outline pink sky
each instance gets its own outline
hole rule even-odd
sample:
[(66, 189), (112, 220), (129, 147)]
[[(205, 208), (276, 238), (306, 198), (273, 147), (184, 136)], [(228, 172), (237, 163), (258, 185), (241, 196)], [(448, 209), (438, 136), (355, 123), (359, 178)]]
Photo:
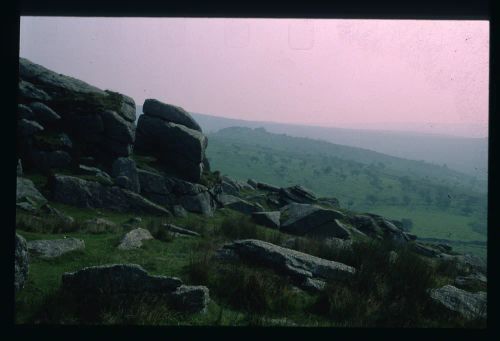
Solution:
[(241, 119), (355, 128), (397, 129), (478, 137), (487, 137), (488, 113), (489, 26), (488, 21), (350, 20), (155, 18), (79, 18), (21, 17), (20, 55), (55, 71), (75, 77), (102, 88), (121, 92), (134, 98), (137, 104), (142, 104), (145, 98), (154, 98), (183, 107), (189, 111)]

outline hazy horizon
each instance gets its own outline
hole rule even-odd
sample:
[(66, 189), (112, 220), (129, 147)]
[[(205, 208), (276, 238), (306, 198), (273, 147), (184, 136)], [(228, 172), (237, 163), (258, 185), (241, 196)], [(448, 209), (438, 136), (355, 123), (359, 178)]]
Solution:
[(147, 97), (184, 107), (187, 111), (234, 119), (354, 129), (401, 131), (470, 137), (488, 137), (489, 24), (485, 21), (350, 20), (167, 18), (80, 18), (22, 17), (20, 31), (20, 55), (57, 72), (72, 76), (102, 88), (121, 92), (132, 97), (140, 106)]

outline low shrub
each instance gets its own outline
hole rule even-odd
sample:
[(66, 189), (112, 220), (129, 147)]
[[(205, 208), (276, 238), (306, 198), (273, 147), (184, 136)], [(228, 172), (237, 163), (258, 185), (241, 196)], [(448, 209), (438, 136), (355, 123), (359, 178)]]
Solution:
[(165, 242), (171, 242), (174, 238), (172, 234), (168, 231), (164, 225), (166, 222), (166, 220), (161, 218), (152, 218), (147, 222), (146, 227), (154, 238)]
[(264, 234), (259, 231), (257, 227), (250, 219), (246, 217), (242, 218), (234, 218), (225, 218), (222, 222), (219, 228), (219, 234), (231, 240), (240, 239), (263, 239)]

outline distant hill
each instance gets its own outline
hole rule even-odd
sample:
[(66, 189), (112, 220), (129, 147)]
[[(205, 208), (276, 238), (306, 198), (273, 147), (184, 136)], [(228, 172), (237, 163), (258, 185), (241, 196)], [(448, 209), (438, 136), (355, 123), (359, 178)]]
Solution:
[[(397, 157), (413, 160), (420, 160), (441, 166), (445, 165), (449, 168), (475, 177), (479, 180), (487, 180), (488, 138), (466, 138), (433, 134), (426, 134), (410, 132), (378, 131), (359, 129), (348, 129), (328, 127), (308, 126), (232, 119), (197, 113), (190, 113), (206, 133), (212, 133), (228, 127), (245, 127), (254, 128), (263, 127), (269, 132), (299, 137), (306, 137), (343, 145), (362, 148)], [(137, 113), (142, 115), (142, 107), (137, 105)]]

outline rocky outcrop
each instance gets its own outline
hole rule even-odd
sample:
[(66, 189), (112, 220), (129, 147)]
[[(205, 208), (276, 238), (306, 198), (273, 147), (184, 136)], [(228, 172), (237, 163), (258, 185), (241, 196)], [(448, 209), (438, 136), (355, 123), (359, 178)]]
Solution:
[(128, 250), (140, 248), (143, 244), (142, 243), (143, 240), (149, 240), (154, 239), (150, 232), (148, 230), (141, 228), (136, 228), (127, 233), (122, 239), (118, 247), (119, 249), (124, 250)]
[(240, 198), (230, 195), (226, 194), (222, 194), (217, 196), (217, 200), (223, 207), (232, 209), (245, 214), (251, 214), (255, 212), (259, 212), (264, 210), (260, 204), (256, 203), (249, 202)]
[(50, 125), (62, 118), (53, 110), (46, 105), (40, 102), (33, 102), (29, 104), (29, 108), (31, 109), (33, 114), (34, 120), (43, 125)]
[(23, 80), (19, 80), (19, 93), (20, 97), (25, 99), (26, 100), (46, 101), (50, 101), (51, 97), (44, 91), (36, 88), (32, 83)]
[(139, 169), (138, 176), (142, 195), (159, 204), (171, 207), (179, 205), (189, 212), (200, 213), (207, 216), (212, 216), (216, 208), (216, 204), (211, 195), (207, 187), (199, 184), (186, 181), (177, 178), (161, 175), (161, 174)]
[(189, 313), (205, 313), (207, 310), (208, 304), (210, 300), (209, 295), (209, 289), (205, 286), (196, 286), (180, 285), (171, 295), (171, 299), (172, 305), (177, 309)]
[(208, 141), (195, 121), (182, 109), (162, 103), (156, 100), (151, 100), (147, 99), (143, 107), (144, 114), (139, 117), (137, 128), (137, 133), (134, 151), (139, 154), (155, 156), (163, 166), (167, 172), (180, 178), (189, 181), (196, 182), (200, 181), (203, 169), (203, 162)]
[(84, 165), (79, 165), (78, 170), (78, 172), (84, 175), (90, 175), (95, 177), (100, 183), (108, 185), (113, 185), (113, 181), (110, 175), (104, 171), (98, 168)]
[(35, 134), (43, 131), (44, 129), (45, 128), (35, 121), (28, 120), (23, 118), (19, 121), (18, 122), (18, 132), (21, 138), (28, 138)]
[(138, 194), (121, 188), (117, 186), (107, 186), (95, 181), (88, 181), (75, 177), (63, 175), (55, 175), (51, 180), (51, 184), (50, 189), (53, 200), (62, 203), (79, 207), (96, 208), (104, 208), (120, 212), (134, 212), (164, 215), (171, 215), (168, 210), (150, 201)]
[(381, 216), (373, 214), (357, 214), (349, 217), (349, 220), (352, 226), (367, 235), (373, 238), (383, 240), (390, 240), (400, 244), (405, 243), (411, 240), (415, 239), (407, 233), (401, 228), (397, 227), (393, 223)]
[(49, 205), (50, 204), (45, 204), (40, 208), (40, 212), (41, 212), (51, 217), (55, 218), (65, 224), (70, 225), (74, 223), (74, 218)]
[(15, 293), (19, 292), (23, 288), (28, 276), (29, 268), (28, 249), (26, 240), (21, 236), (16, 233), (15, 236), (15, 254), (14, 281)]
[(23, 173), (22, 163), (20, 159), (18, 159), (17, 167), (16, 171), (17, 177), (22, 177)]
[(197, 131), (202, 132), (201, 128), (196, 121), (192, 118), (190, 114), (180, 107), (164, 103), (161, 102), (155, 99), (146, 99), (143, 105), (143, 113), (148, 116), (157, 117), (165, 121), (174, 123), (182, 125), (186, 127)]
[(122, 176), (127, 179), (123, 182), (121, 187), (134, 192), (140, 193), (140, 186), (138, 174), (135, 161), (129, 158), (117, 158), (114, 162), (112, 166), (112, 176), (117, 179)]
[(281, 208), (281, 219), (280, 228), (283, 232), (300, 235), (311, 235), (329, 237), (335, 237), (345, 239), (350, 238), (350, 231), (338, 220), (346, 217), (342, 212), (331, 209), (326, 209), (316, 205), (292, 203)]
[(460, 272), (469, 273), (478, 273), (487, 274), (487, 266), (486, 261), (482, 258), (471, 254), (451, 255), (444, 253), (438, 255), (439, 259), (443, 261), (454, 262), (456, 267)]
[(454, 282), (455, 286), (465, 290), (474, 290), (475, 288), (479, 288), (482, 290), (486, 290), (487, 288), (487, 280), (486, 276), (480, 273), (474, 273), (467, 276), (460, 276), (456, 277)]
[(41, 206), (47, 203), (47, 199), (38, 191), (31, 180), (21, 177), (17, 177), (16, 184), (16, 203), (24, 202), (28, 202), (33, 205), (37, 205)]
[(341, 263), (327, 260), (310, 255), (290, 249), (285, 248), (266, 242), (258, 240), (248, 239), (246, 240), (238, 240), (223, 246), (217, 253), (217, 257), (222, 260), (233, 261), (242, 260), (252, 262), (264, 266), (269, 267), (280, 273), (291, 276), (298, 284), (306, 289), (319, 289), (325, 284), (324, 280), (347, 280), (353, 276), (356, 271), (354, 268)]
[(250, 185), (252, 185), (252, 183), (255, 183), (255, 186), (254, 187), (261, 190), (272, 192), (279, 192), (280, 190), (280, 188), (276, 186), (269, 184), (261, 182), (257, 182), (256, 184), (254, 181), (251, 183), (249, 182)]
[(479, 292), (473, 293), (462, 290), (450, 285), (445, 285), (444, 287), (430, 290), (430, 296), (432, 299), (448, 309), (456, 312), (468, 319), (486, 318), (487, 314), (487, 297), (486, 292)]
[(142, 294), (149, 294), (166, 296), (172, 306), (179, 310), (191, 313), (205, 312), (209, 301), (209, 290), (205, 287), (184, 285), (180, 279), (175, 277), (159, 276), (153, 276), (148, 274), (141, 266), (134, 264), (114, 264), (84, 268), (75, 272), (62, 274), (62, 289), (66, 292), (70, 293), (78, 297), (100, 295), (108, 295), (114, 297), (118, 295), (124, 300), (130, 299), (133, 295)]
[(281, 188), (279, 191), (279, 198), (282, 204), (285, 205), (292, 203), (301, 203), (308, 204), (315, 203), (317, 200), (316, 196), (310, 191), (299, 185), (286, 188)]
[(252, 213), (252, 218), (255, 223), (268, 227), (276, 229), (279, 229), (280, 225), (280, 211), (274, 211), (270, 212), (256, 212)]
[(84, 241), (79, 239), (73, 238), (64, 238), (66, 239), (38, 240), (29, 241), (27, 245), (29, 251), (31, 255), (42, 258), (53, 258), (58, 257), (69, 252), (85, 249), (85, 245)]
[(45, 170), (56, 168), (65, 168), (70, 166), (72, 158), (68, 152), (60, 150), (52, 151), (44, 151), (34, 150), (31, 155), (31, 161), (33, 166), (38, 170), (47, 171)]
[[(135, 102), (129, 97), (109, 91), (104, 91), (77, 79), (59, 74), (23, 58), (19, 58), (20, 91), (19, 125), (19, 135), (24, 136), (34, 136), (43, 131), (47, 138), (51, 135), (62, 133), (66, 133), (72, 142), (72, 150), (63, 150), (78, 162), (81, 157), (94, 157), (103, 163), (109, 165), (116, 157), (129, 157), (135, 138)], [(27, 162), (27, 166), (37, 168), (37, 164), (32, 165), (32, 157), (35, 153), (54, 151), (41, 148), (30, 140), (25, 139), (21, 144), (20, 152), (22, 160)], [(48, 163), (51, 168), (63, 168), (67, 167), (54, 166)], [(42, 125), (35, 126), (32, 122), (36, 121)]]

